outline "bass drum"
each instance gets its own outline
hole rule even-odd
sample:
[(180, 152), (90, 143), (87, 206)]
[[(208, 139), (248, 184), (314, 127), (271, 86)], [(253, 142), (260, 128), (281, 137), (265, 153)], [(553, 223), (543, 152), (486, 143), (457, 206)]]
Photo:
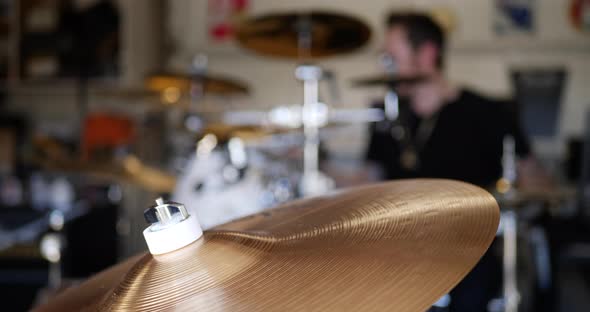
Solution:
[(184, 203), (189, 211), (197, 216), (203, 229), (208, 229), (227, 222), (268, 209), (278, 204), (295, 198), (295, 193), (298, 177), (294, 175), (287, 165), (272, 161), (260, 153), (253, 150), (248, 150), (248, 165), (243, 168), (237, 168), (231, 164), (229, 154), (225, 148), (220, 147), (205, 155), (200, 155), (196, 153), (192, 155), (184, 172), (180, 177), (172, 197), (173, 201)]

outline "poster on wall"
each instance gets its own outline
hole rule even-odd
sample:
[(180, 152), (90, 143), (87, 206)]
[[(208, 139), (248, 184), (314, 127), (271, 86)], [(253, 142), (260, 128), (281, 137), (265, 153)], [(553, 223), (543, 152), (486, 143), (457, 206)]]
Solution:
[(590, 32), (590, 0), (571, 0), (571, 3), (569, 13), (569, 18), (573, 27), (580, 31), (585, 32)]
[(493, 19), (493, 25), (494, 33), (499, 36), (516, 35), (528, 35), (534, 33), (534, 24), (536, 1), (534, 0), (494, 0)]
[(249, 6), (249, 0), (208, 0), (207, 15), (207, 19), (208, 41), (213, 44), (223, 43), (229, 41), (233, 38), (236, 23), (240, 18), (244, 16)]

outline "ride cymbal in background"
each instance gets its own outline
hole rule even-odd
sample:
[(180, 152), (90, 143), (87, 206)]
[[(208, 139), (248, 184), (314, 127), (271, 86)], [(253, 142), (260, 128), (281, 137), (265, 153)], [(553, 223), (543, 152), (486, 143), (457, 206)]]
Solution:
[(38, 311), (92, 310), (137, 311), (177, 309), (183, 311), (409, 311), (424, 311), (460, 281), (480, 259), (495, 236), (499, 219), (498, 205), (489, 193), (473, 185), (449, 180), (403, 180), (350, 189), (325, 196), (295, 201), (272, 210), (222, 225), (204, 233), (203, 237), (184, 248), (162, 255), (139, 255), (93, 277), (78, 287), (67, 290), (47, 305), (39, 307)]
[(238, 24), (236, 38), (239, 45), (247, 49), (263, 55), (294, 59), (305, 59), (332, 56), (351, 52), (363, 46), (369, 41), (371, 32), (369, 27), (363, 22), (355, 17), (327, 12), (314, 11), (310, 12), (270, 14), (251, 18)]

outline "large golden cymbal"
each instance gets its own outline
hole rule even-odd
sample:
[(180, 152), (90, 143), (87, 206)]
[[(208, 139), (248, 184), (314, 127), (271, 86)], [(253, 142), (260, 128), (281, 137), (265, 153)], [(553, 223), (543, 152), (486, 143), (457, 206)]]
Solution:
[[(154, 92), (165, 92), (171, 88), (175, 88), (180, 92), (185, 93), (189, 91), (193, 82), (193, 78), (188, 75), (183, 73), (165, 72), (161, 72), (148, 76), (145, 81), (147, 89)], [(243, 83), (233, 79), (219, 76), (202, 75), (198, 78), (203, 85), (203, 93), (207, 94), (222, 95), (231, 95), (248, 94), (249, 91), (247, 86)]]
[[(317, 11), (311, 12), (272, 14), (265, 15), (248, 19), (238, 24), (236, 38), (239, 44), (243, 47), (261, 54), (294, 59), (304, 59), (331, 56), (350, 52), (359, 48), (366, 44), (370, 38), (370, 29), (366, 24), (354, 17), (326, 12)], [(301, 39), (306, 35), (307, 39)]]
[[(145, 80), (145, 86), (141, 88), (125, 88), (121, 89), (107, 88), (97, 91), (96, 94), (102, 96), (113, 97), (125, 99), (135, 99), (158, 98), (166, 104), (174, 104), (181, 100), (181, 98), (190, 94), (191, 87), (195, 79), (188, 74), (168, 72), (160, 72), (149, 76)], [(225, 77), (206, 74), (199, 76), (198, 80), (200, 81), (203, 95), (231, 96), (242, 95), (246, 95), (250, 92), (246, 84), (237, 80)]]
[(472, 268), (490, 245), (498, 227), (499, 209), (493, 197), (482, 189), (465, 183), (446, 180), (405, 180), (357, 188), (327, 196), (295, 201), (273, 210), (226, 224), (205, 232), (204, 237), (179, 250), (163, 255), (139, 255), (93, 277), (78, 287), (66, 291), (38, 311), (94, 310), (137, 311), (151, 310), (214, 311), (424, 311), (462, 279)]

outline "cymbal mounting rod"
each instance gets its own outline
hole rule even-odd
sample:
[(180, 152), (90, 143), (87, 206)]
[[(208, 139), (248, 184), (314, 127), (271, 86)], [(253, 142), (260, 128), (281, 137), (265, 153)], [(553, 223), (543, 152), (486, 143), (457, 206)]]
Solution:
[(297, 79), (303, 82), (303, 88), (304, 98), (302, 110), (302, 121), (304, 137), (303, 166), (303, 172), (301, 188), (301, 193), (306, 196), (322, 194), (331, 189), (334, 182), (319, 171), (319, 144), (320, 142), (319, 131), (321, 127), (325, 126), (328, 120), (328, 109), (326, 105), (319, 102), (319, 82), (323, 75), (323, 71), (319, 66), (311, 65), (301, 65), (297, 67), (295, 74)]

